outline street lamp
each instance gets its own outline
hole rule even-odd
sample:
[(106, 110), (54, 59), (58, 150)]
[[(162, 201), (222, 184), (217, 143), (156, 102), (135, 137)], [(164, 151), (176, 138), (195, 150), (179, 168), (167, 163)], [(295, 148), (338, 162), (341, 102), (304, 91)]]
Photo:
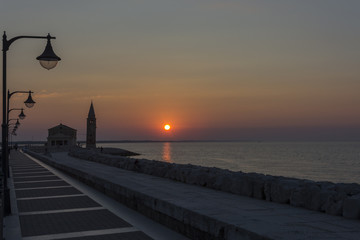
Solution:
[(35, 59), (39, 60), (41, 66), (48, 70), (52, 69), (52, 68), (56, 67), (57, 63), (62, 59), (56, 55), (53, 50), (51, 44), (50, 40), (51, 38), (50, 34), (48, 34), (47, 39), (47, 44), (45, 49), (43, 53)]
[[(40, 61), (41, 66), (49, 70), (57, 65), (57, 62), (61, 60), (54, 52), (52, 48), (50, 40), (56, 38), (49, 35), (45, 36), (19, 36), (12, 38), (8, 40), (7, 37), (6, 32), (4, 32), (2, 41), (3, 61), (3, 97), (3, 107), (2, 130), (2, 145), (1, 162), (3, 182), (2, 187), (3, 193), (1, 197), (2, 202), (1, 211), (6, 215), (11, 214), (10, 205), (9, 190), (7, 186), (7, 179), (6, 174), (8, 166), (7, 167), (8, 159), (8, 143), (7, 138), (8, 134), (7, 113), (7, 98), (6, 94), (7, 86), (7, 52), (14, 41), (25, 38), (30, 39), (47, 39), (47, 44), (43, 53), (35, 59)], [(34, 102), (31, 97), (32, 103), (28, 106), (33, 106)]]
[(22, 112), (18, 115), (19, 119), (23, 120), (23, 118), (24, 120), (26, 116), (23, 111), (23, 108), (12, 108), (14, 109), (9, 109), (8, 112), (8, 117), (9, 117), (10, 112), (14, 110), (17, 110)]
[(18, 91), (10, 92), (8, 89), (7, 100), (7, 118), (9, 118), (9, 113), (13, 110), (22, 110), (19, 116), (20, 119), (23, 119), (27, 116), (23, 113), (23, 109), (9, 109), (10, 101), (11, 96), (17, 93), (28, 93), (29, 95), (27, 99), (24, 103), (28, 108), (30, 108), (34, 106), (35, 102), (32, 98), (31, 95), (32, 91)]
[[(13, 119), (9, 119), (8, 124), (7, 122), (8, 126), (11, 125), (15, 125), (15, 127), (19, 127), (17, 126), (21, 125), (19, 121), (19, 119)], [(16, 120), (16, 123), (10, 123), (10, 121), (15, 121)]]
[(31, 108), (33, 107), (36, 102), (32, 99), (31, 95), (31, 91), (29, 91), (29, 95), (27, 100), (24, 102), (26, 106), (26, 107)]
[(26, 116), (23, 111), (23, 107), (21, 110), (21, 113), (18, 115), (19, 119), (23, 120), (23, 118), (24, 120)]
[(12, 95), (19, 93), (27, 93), (29, 94), (27, 99), (28, 100), (24, 101), (25, 105), (29, 108), (33, 107), (36, 102), (32, 99), (31, 93), (34, 93), (31, 91), (18, 91), (10, 92), (8, 89), (8, 109), (9, 107), (9, 101)]

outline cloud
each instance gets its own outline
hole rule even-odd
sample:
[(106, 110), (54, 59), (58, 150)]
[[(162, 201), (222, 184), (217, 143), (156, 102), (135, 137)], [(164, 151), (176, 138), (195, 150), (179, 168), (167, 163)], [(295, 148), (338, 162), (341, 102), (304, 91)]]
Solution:
[(62, 97), (66, 95), (67, 95), (67, 93), (51, 92), (45, 91), (47, 90), (43, 90), (38, 93), (34, 93), (34, 96), (39, 99), (51, 98), (55, 98)]

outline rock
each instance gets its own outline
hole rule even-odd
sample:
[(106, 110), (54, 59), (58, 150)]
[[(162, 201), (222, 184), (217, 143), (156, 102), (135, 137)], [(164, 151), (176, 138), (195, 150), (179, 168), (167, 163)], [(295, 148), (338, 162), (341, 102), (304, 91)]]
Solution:
[(266, 180), (267, 182), (268, 177), (262, 174), (252, 174), (251, 176), (253, 185), (252, 183), (253, 190), (252, 190), (254, 199), (255, 198), (260, 199), (262, 200), (265, 199), (265, 191), (264, 193), (265, 185)]
[(338, 183), (336, 184), (335, 185), (335, 191), (339, 192), (340, 193), (344, 193), (349, 196), (351, 196), (356, 195), (360, 193), (360, 186), (358, 184), (352, 183)]
[(321, 190), (321, 188), (317, 183), (313, 182), (308, 182), (295, 189), (292, 193), (290, 200), (290, 205), (298, 207), (303, 207), (312, 210), (320, 211), (322, 206), (323, 206), (326, 201), (328, 196), (327, 192)]
[(232, 185), (230, 189), (230, 192), (241, 195), (251, 197), (253, 196), (253, 182), (251, 178), (250, 178), (248, 174), (235, 174), (234, 179), (233, 177)]
[(344, 202), (343, 210), (342, 215), (347, 218), (356, 219), (360, 219), (360, 194), (356, 194), (358, 195), (355, 195), (345, 199)]
[(271, 201), (271, 187), (273, 180), (274, 182), (276, 178), (274, 177), (268, 177), (265, 181), (264, 186), (264, 190), (265, 200), (267, 201)]
[(230, 192), (231, 186), (232, 188), (233, 180), (230, 174), (225, 174), (217, 176), (216, 180), (213, 186), (214, 188), (218, 190)]
[(271, 189), (271, 201), (279, 203), (289, 203), (293, 191), (294, 192), (299, 186), (299, 182), (300, 180), (281, 178), (280, 179), (273, 181), (272, 180)]
[(341, 194), (337, 192), (333, 191), (333, 192), (329, 194), (327, 199), (321, 210), (325, 210), (325, 213), (338, 216), (342, 215), (343, 211), (343, 206), (344, 200), (346, 197), (346, 195), (345, 194)]

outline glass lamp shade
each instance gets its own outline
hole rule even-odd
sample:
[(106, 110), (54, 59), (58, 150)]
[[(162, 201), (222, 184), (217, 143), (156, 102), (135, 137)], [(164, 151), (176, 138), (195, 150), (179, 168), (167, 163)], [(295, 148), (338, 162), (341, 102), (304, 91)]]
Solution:
[(50, 35), (48, 33), (47, 44), (43, 53), (39, 56), (36, 59), (40, 61), (41, 66), (48, 70), (49, 70), (53, 68), (58, 64), (56, 63), (62, 59), (55, 54), (51, 45), (50, 39)]
[(41, 60), (39, 61), (41, 66), (46, 69), (49, 70), (55, 67), (56, 67), (56, 66), (58, 62), (59, 61), (57, 61)]
[(17, 127), (21, 124), (20, 123), (18, 118), (15, 124), (16, 128)]
[(22, 109), (20, 114), (18, 115), (19, 119), (23, 120), (24, 118), (25, 120), (26, 115), (24, 114), (23, 109)]
[(29, 91), (29, 95), (27, 100), (24, 102), (26, 107), (31, 108), (33, 107), (36, 102), (32, 99), (31, 95), (31, 91)]

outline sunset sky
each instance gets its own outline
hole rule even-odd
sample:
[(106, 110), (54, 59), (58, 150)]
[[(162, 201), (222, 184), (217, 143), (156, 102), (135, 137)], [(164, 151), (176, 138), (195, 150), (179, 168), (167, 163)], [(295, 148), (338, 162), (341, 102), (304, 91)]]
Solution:
[[(46, 35), (50, 33), (58, 39), (51, 41), (55, 52), (62, 60), (55, 69), (48, 71), (42, 68), (35, 59), (44, 49), (47, 40), (30, 39), (18, 40), (10, 47), (8, 54), (8, 87), (10, 91), (32, 90), (36, 106), (25, 111), (26, 117), (18, 130), (16, 140), (46, 140), (47, 129), (62, 123), (78, 130), (78, 140), (85, 139), (87, 113), (92, 99), (97, 119), (97, 140), (360, 140), (360, 0), (304, 0), (300, 1), (278, 0), (125, 0), (23, 1), (10, 1), (0, 0), (0, 29), (7, 32), (8, 39), (20, 35)], [(11, 98), (11, 107), (22, 107), (27, 95), (17, 95)], [(163, 126), (168, 122), (172, 130), (164, 131)], [(13, 111), (11, 118), (15, 118), (17, 114)]]

